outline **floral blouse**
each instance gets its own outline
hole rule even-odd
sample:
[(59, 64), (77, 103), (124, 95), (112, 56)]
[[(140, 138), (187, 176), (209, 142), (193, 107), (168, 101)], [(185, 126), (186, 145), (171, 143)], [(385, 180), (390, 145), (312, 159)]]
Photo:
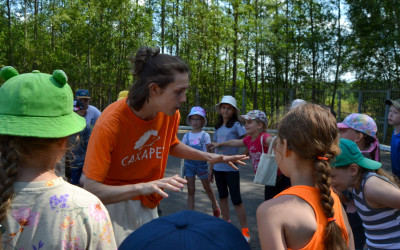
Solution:
[(1, 222), (5, 230), (1, 235), (1, 243), (4, 250), (9, 249), (34, 249), (32, 250), (44, 249), (117, 249), (113, 231), (109, 215), (105, 207), (97, 197), (83, 189), (68, 183), (59, 177), (51, 181), (35, 182), (18, 182), (14, 183), (15, 196), (9, 209), (6, 219)]

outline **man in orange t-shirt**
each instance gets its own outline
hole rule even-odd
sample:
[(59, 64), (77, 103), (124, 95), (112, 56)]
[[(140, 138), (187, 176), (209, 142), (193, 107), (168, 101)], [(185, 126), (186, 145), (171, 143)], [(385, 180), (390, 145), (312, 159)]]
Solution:
[(134, 59), (136, 80), (129, 92), (128, 97), (113, 103), (106, 108), (97, 121), (90, 138), (83, 171), (86, 177), (84, 181), (84, 188), (98, 196), (106, 206), (109, 212), (118, 246), (132, 232), (137, 228), (158, 216), (155, 208), (163, 197), (168, 197), (164, 189), (179, 191), (187, 181), (177, 175), (164, 178), (164, 174), (167, 160), (169, 154), (181, 158), (213, 162), (227, 162), (235, 169), (234, 162), (244, 164), (241, 160), (248, 159), (245, 155), (231, 156), (219, 155), (196, 150), (180, 142), (177, 138), (177, 132), (180, 120), (179, 109), (182, 103), (186, 101), (186, 92), (189, 86), (188, 66), (177, 57), (159, 53), (159, 49), (143, 47), (137, 53)]

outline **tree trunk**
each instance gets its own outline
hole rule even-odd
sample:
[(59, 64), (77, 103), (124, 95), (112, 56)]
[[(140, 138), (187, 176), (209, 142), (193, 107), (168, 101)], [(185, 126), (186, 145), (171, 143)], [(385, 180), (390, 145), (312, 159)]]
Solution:
[(179, 0), (176, 0), (176, 4), (175, 19), (179, 21), (177, 22), (176, 27), (175, 42), (176, 50), (176, 55), (179, 56), (179, 47), (180, 37), (179, 16)]
[(259, 47), (258, 34), (259, 36), (258, 27), (258, 0), (256, 0), (255, 3), (255, 44), (255, 59), (254, 57), (255, 73), (254, 91), (253, 100), (253, 109), (258, 109), (258, 85), (258, 61)]
[(13, 47), (13, 37), (12, 35), (11, 14), (10, 0), (7, 0), (7, 7), (8, 23), (8, 27), (9, 35), (8, 33), (9, 39), (9, 58), (9, 65), (14, 65)]
[(233, 56), (233, 68), (232, 72), (233, 76), (232, 81), (232, 89), (231, 94), (234, 98), (236, 95), (237, 73), (237, 63), (238, 45), (239, 41), (238, 34), (238, 26), (239, 8), (239, 4), (237, 0), (234, 0), (233, 6), (234, 24), (234, 37)]
[(161, 2), (161, 48), (163, 54), (164, 52), (165, 36), (165, 6), (166, 2), (167, 1), (163, 0)]
[(332, 109), (334, 109), (335, 101), (335, 97), (338, 86), (339, 81), (339, 77), (341, 61), (342, 44), (341, 29), (341, 0), (337, 0), (338, 16), (337, 20), (338, 24), (338, 29), (337, 33), (338, 39), (338, 52), (336, 66), (335, 79), (334, 83), (334, 87), (332, 95), (331, 105), (330, 105)]
[(309, 16), (311, 24), (311, 37), (312, 57), (312, 102), (315, 102), (316, 100), (316, 85), (315, 87), (316, 81), (316, 65), (317, 67), (316, 61), (316, 57), (315, 38), (314, 29), (313, 2), (315, 0), (310, 0), (310, 7), (309, 5), (310, 16)]

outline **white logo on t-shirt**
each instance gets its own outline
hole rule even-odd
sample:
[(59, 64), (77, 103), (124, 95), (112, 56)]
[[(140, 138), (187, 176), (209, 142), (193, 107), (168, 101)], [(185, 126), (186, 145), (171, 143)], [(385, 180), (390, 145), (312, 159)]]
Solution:
[(158, 131), (154, 130), (149, 130), (143, 134), (135, 144), (134, 149), (134, 153), (131, 155), (127, 156), (122, 159), (121, 164), (122, 166), (126, 166), (130, 164), (138, 161), (150, 159), (154, 158), (161, 159), (162, 157), (163, 147), (152, 147), (156, 141), (160, 140), (160, 136), (158, 135)]
[(135, 144), (135, 145), (134, 149), (138, 149), (140, 150), (144, 147), (153, 145), (154, 143), (160, 139), (160, 138), (158, 135), (158, 131), (154, 130), (150, 130), (146, 132), (145, 132)]

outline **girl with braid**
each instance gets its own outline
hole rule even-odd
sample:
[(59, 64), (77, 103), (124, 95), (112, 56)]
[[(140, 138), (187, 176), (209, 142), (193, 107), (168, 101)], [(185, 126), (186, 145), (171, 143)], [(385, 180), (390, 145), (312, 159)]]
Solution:
[(290, 111), (283, 117), (278, 126), (278, 137), (274, 146), (276, 161), (282, 173), (290, 178), (292, 186), (271, 199), (261, 204), (257, 210), (258, 231), (262, 249), (329, 249), (354, 249), (352, 232), (345, 213), (338, 197), (331, 189), (330, 182), (330, 166), (329, 161), (340, 153), (338, 131), (335, 118), (326, 110), (318, 105), (310, 104), (303, 104)]
[(8, 66), (0, 69), (0, 76), (6, 81), (0, 88), (0, 232), (1, 239), (0, 249), (113, 249), (117, 248), (109, 215), (105, 207), (97, 197), (86, 191), (65, 181), (55, 174), (55, 167), (61, 160), (65, 154), (68, 136), (79, 132), (85, 128), (86, 124), (85, 119), (73, 111), (73, 93), (67, 82), (67, 77), (63, 71), (55, 70), (52, 75), (41, 73), (36, 70), (31, 73), (20, 74), (13, 68)]

